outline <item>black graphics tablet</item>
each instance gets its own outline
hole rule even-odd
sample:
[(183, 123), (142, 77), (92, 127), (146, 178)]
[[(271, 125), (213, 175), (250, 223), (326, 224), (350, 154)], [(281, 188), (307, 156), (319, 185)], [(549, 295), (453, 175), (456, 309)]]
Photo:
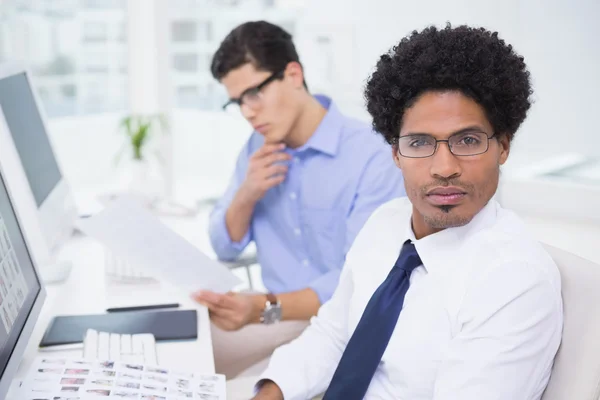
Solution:
[(82, 343), (88, 329), (93, 329), (98, 331), (121, 334), (133, 334), (150, 333), (155, 336), (156, 341), (197, 339), (197, 315), (196, 310), (165, 310), (161, 311), (133, 311), (91, 315), (57, 316), (51, 321), (38, 347), (46, 347)]

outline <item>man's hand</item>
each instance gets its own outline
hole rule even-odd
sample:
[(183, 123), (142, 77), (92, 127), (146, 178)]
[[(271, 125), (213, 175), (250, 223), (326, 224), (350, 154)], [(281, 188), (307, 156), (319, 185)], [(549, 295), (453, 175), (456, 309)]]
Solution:
[(281, 163), (291, 158), (290, 155), (282, 151), (286, 146), (283, 144), (277, 144), (272, 143), (264, 145), (250, 157), (245, 179), (241, 184), (227, 210), (225, 217), (225, 221), (228, 233), (232, 242), (237, 242), (241, 241), (249, 229), (254, 209), (257, 203), (265, 194), (269, 189), (282, 183), (285, 179), (288, 169), (287, 165), (282, 165)]
[(247, 201), (255, 203), (261, 199), (269, 189), (283, 182), (287, 173), (288, 167), (280, 163), (291, 159), (290, 155), (282, 151), (286, 146), (283, 144), (275, 144), (272, 143), (264, 145), (250, 157), (247, 173), (245, 180), (240, 187), (240, 192)]
[(281, 390), (277, 384), (269, 380), (262, 383), (259, 391), (251, 400), (283, 400), (284, 398), (283, 394)]
[(220, 294), (208, 291), (198, 291), (191, 296), (199, 303), (203, 304), (209, 309), (211, 321), (218, 327), (224, 330), (229, 331), (238, 330), (250, 323), (256, 323), (260, 321), (260, 316), (266, 300), (264, 295), (257, 295), (234, 293)]

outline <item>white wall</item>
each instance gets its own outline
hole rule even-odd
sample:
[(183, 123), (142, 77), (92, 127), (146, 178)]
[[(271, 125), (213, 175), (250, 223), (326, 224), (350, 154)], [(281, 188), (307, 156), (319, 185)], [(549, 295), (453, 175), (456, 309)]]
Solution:
[(600, 14), (600, 3), (596, 0), (578, 0), (574, 1), (558, 0), (534, 0), (519, 3), (519, 13), (521, 32), (515, 44), (525, 56), (531, 70), (536, 91), (534, 107), (523, 128), (523, 139), (519, 143), (528, 148), (538, 147), (550, 153), (559, 153), (565, 151), (575, 151), (592, 156), (600, 157), (600, 135), (597, 122), (597, 114), (600, 109), (600, 98), (597, 94), (600, 90), (600, 25), (598, 21)]
[[(533, 0), (523, 1), (461, 0), (449, 1), (439, 0), (417, 1), (381, 0), (323, 0), (310, 2), (302, 20), (305, 27), (313, 27), (323, 22), (322, 30), (306, 29), (300, 39), (300, 50), (310, 77), (311, 63), (320, 64), (319, 54), (315, 54), (314, 38), (328, 30), (336, 30), (336, 25), (347, 31), (351, 25), (352, 31), (338, 36), (343, 40), (335, 49), (336, 73), (328, 87), (345, 109), (368, 119), (368, 115), (362, 109), (362, 86), (382, 54), (413, 30), (419, 30), (430, 24), (441, 26), (448, 21), (455, 25), (466, 23), (496, 30), (524, 56), (532, 74), (535, 92), (535, 103), (515, 143), (528, 151), (552, 154), (567, 151), (578, 151), (584, 154), (600, 156), (600, 133), (597, 128), (596, 114), (600, 108), (600, 23), (600, 2), (596, 0)], [(340, 87), (351, 88), (345, 92), (334, 91)], [(342, 72), (352, 70), (352, 77)], [(353, 49), (354, 53), (349, 55), (347, 48)]]
[[(234, 118), (224, 113), (214, 113), (182, 110), (173, 112), (171, 126), (173, 173), (178, 182), (187, 185), (198, 186), (192, 192), (198, 195), (212, 196), (223, 191), (233, 171), (238, 153), (250, 134), (251, 128), (243, 118)], [(115, 159), (122, 149), (126, 148), (122, 160), (127, 161), (129, 153), (124, 134), (118, 129), (119, 121), (122, 115), (116, 114), (97, 115), (50, 119), (48, 125), (53, 145), (63, 172), (71, 184), (77, 188), (118, 185), (127, 163), (116, 164)]]
[(97, 115), (55, 118), (48, 119), (48, 127), (54, 150), (63, 173), (73, 186), (92, 185), (106, 182), (115, 171), (115, 158), (124, 142), (124, 137), (118, 133), (118, 126), (121, 115), (113, 114), (99, 114)]

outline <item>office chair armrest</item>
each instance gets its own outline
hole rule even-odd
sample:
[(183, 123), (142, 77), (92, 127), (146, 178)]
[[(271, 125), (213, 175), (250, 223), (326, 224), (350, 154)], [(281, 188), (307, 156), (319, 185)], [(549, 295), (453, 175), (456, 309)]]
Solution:
[(250, 266), (258, 263), (257, 258), (255, 254), (241, 254), (243, 255), (239, 258), (233, 261), (219, 261), (230, 269), (234, 269), (242, 267), (248, 267)]

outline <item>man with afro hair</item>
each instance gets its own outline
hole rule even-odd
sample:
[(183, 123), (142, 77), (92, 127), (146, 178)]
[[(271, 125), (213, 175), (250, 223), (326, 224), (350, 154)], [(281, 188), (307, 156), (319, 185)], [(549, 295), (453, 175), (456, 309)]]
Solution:
[(497, 189), (501, 165), (507, 160), (512, 140), (530, 107), (531, 83), (524, 59), (494, 33), (481, 28), (447, 26), (442, 29), (430, 27), (402, 39), (391, 51), (381, 57), (365, 91), (367, 107), (373, 118), (373, 127), (387, 139), (396, 165), (402, 170), (408, 198), (393, 200), (377, 209), (360, 232), (348, 254), (336, 292), (297, 340), (278, 349), (257, 383), (255, 399), (308, 399), (323, 393), (326, 400), (379, 399), (433, 400), (540, 400), (548, 381), (563, 329), (560, 275), (554, 262), (515, 214), (502, 208), (493, 198)]

